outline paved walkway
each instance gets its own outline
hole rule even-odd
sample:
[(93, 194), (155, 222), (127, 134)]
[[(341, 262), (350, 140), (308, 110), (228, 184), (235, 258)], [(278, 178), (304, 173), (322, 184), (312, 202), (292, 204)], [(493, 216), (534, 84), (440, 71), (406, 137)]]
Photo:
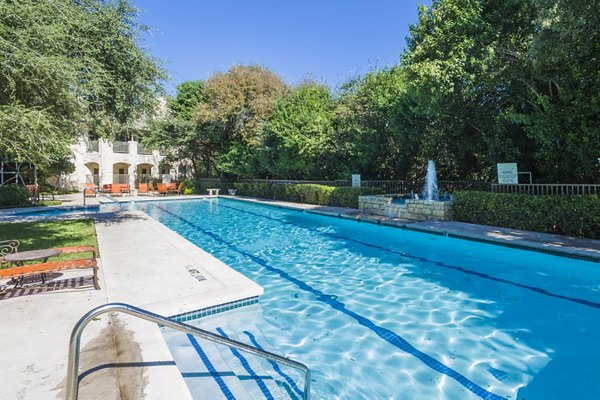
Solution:
[[(63, 399), (69, 338), (73, 325), (84, 313), (97, 306), (110, 302), (124, 302), (167, 316), (262, 294), (262, 288), (161, 224), (140, 212), (128, 212), (99, 214), (96, 225), (100, 255), (100, 291), (94, 290), (89, 279), (78, 279), (83, 275), (90, 276), (90, 271), (69, 272), (55, 279), (64, 287), (60, 290), (25, 291), (19, 295), (0, 300), (0, 336), (3, 342), (2, 361), (5, 367), (0, 375), (0, 399)], [(80, 399), (117, 400), (124, 393), (130, 398), (186, 400), (192, 398), (156, 325), (126, 315), (102, 316), (88, 325), (82, 338), (81, 371), (91, 372), (80, 383)], [(197, 269), (207, 280), (199, 281), (188, 271), (187, 265)], [(129, 367), (115, 368), (115, 364), (125, 363)]]

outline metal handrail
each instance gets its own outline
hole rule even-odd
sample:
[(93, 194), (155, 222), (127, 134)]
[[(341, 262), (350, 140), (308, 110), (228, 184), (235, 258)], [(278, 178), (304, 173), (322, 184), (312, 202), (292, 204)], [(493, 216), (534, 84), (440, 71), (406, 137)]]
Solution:
[(121, 206), (121, 202), (115, 198), (105, 193), (104, 193), (92, 188), (86, 188), (84, 189), (83, 190), (83, 205), (85, 208), (86, 204), (86, 191), (91, 191), (95, 193), (97, 195), (99, 195), (108, 199), (116, 203), (120, 206)]
[(279, 363), (283, 364), (300, 371), (304, 374), (304, 399), (308, 400), (310, 396), (310, 369), (302, 363), (259, 349), (237, 341), (225, 338), (211, 332), (172, 320), (168, 318), (125, 303), (110, 303), (95, 308), (86, 313), (75, 325), (70, 336), (67, 375), (66, 400), (76, 400), (78, 395), (80, 342), (82, 332), (89, 322), (100, 315), (110, 312), (121, 312), (152, 322), (175, 329), (182, 332), (200, 337), (207, 340), (224, 345)]

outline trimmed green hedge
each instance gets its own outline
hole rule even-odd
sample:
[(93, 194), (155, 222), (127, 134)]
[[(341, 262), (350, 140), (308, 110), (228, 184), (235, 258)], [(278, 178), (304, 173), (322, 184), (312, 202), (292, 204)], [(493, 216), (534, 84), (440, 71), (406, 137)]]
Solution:
[(358, 208), (358, 196), (376, 194), (383, 194), (382, 190), (377, 188), (332, 187), (323, 185), (309, 184), (282, 184), (260, 183), (235, 183), (234, 186), (238, 195), (280, 200), (302, 203), (353, 208)]
[(211, 188), (221, 189), (226, 195), (226, 190), (234, 187), (233, 183), (220, 183), (212, 182), (201, 180), (194, 181), (189, 181), (189, 187), (188, 184), (184, 184), (184, 188), (192, 187), (193, 193), (201, 195), (207, 195), (207, 189)]
[(0, 207), (6, 207), (19, 206), (23, 205), (28, 204), (29, 195), (29, 191), (26, 187), (22, 186), (12, 185), (7, 185), (3, 186), (0, 186)]
[(474, 191), (460, 191), (455, 193), (455, 220), (473, 223), (533, 231), (544, 232), (600, 239), (600, 196), (542, 196), (480, 192)]

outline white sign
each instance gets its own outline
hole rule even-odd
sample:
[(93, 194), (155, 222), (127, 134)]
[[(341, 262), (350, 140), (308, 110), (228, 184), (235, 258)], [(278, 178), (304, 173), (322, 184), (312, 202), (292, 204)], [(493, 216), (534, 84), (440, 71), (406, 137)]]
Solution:
[(518, 184), (518, 174), (517, 163), (497, 163), (498, 183), (500, 184)]
[(352, 187), (361, 187), (361, 175), (359, 174), (352, 174)]

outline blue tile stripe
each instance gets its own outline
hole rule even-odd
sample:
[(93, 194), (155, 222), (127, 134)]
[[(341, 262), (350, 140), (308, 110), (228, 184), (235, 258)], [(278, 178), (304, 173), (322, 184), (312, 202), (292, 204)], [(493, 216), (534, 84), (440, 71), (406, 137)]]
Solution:
[[(289, 385), (302, 399), (304, 396), (303, 390), (300, 390), (292, 378), (284, 372), (280, 368), (279, 364), (272, 360), (268, 360), (274, 369)], [(249, 339), (254, 346), (259, 349), (264, 351), (264, 349), (258, 342), (255, 337), (251, 332), (247, 331), (242, 331)]]
[(254, 262), (277, 274), (282, 278), (287, 280), (293, 283), (300, 288), (315, 295), (316, 299), (353, 318), (360, 324), (374, 332), (379, 337), (403, 351), (414, 356), (430, 368), (451, 378), (479, 397), (485, 400), (506, 400), (506, 398), (499, 396), (484, 389), (473, 382), (458, 372), (454, 370), (415, 348), (399, 335), (385, 328), (380, 327), (368, 319), (346, 308), (344, 304), (336, 300), (335, 296), (329, 295), (313, 288), (304, 282), (292, 276), (286, 272), (270, 265), (264, 260), (239, 248), (232, 243), (225, 240), (220, 236), (158, 205), (152, 205), (169, 215), (192, 227), (205, 235), (226, 246), (233, 251), (248, 258)]
[[(491, 275), (461, 267), (451, 265), (437, 261), (433, 261), (423, 257), (411, 255), (407, 253), (401, 252), (381, 246), (365, 242), (344, 236), (331, 233), (327, 233), (329, 236), (379, 250), (394, 254), (410, 259), (416, 260), (471, 275), (484, 279), (506, 284), (535, 292), (535, 293), (572, 302), (593, 308), (600, 309), (600, 303), (580, 298), (572, 297), (551, 292), (541, 288), (511, 281), (507, 279), (495, 277)], [(285, 221), (258, 213), (252, 212), (219, 203), (219, 207), (227, 208), (277, 222), (286, 225), (291, 225), (322, 234), (322, 232), (316, 229), (291, 222)]]
[[(236, 349), (229, 347), (231, 352), (240, 362), (243, 367), (250, 375), (255, 381), (263, 394), (267, 400), (274, 400), (273, 396), (263, 381), (254, 371), (249, 364), (246, 358)], [(225, 332), (219, 327), (217, 327), (217, 331), (219, 334), (227, 339), (230, 339)]]
[(228, 311), (258, 303), (258, 296), (252, 296), (252, 297), (225, 303), (196, 310), (174, 315), (170, 316), (169, 318), (178, 322), (185, 322)]
[(234, 396), (212, 364), (196, 339), (193, 335), (187, 334), (188, 339), (198, 354), (208, 370), (210, 374), (216, 382), (224, 395), (228, 400), (235, 400)]

